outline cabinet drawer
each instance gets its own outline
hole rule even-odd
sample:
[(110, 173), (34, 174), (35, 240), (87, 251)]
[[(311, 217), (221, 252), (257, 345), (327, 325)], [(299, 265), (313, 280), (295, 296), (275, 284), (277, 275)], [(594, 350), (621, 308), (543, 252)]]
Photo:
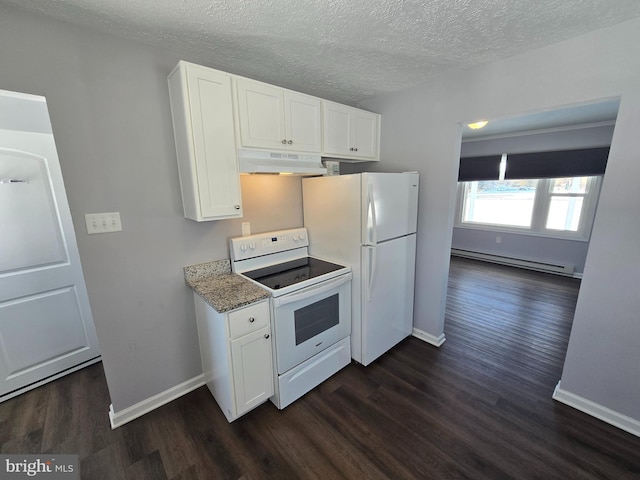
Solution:
[(229, 328), (229, 334), (231, 339), (237, 338), (269, 325), (270, 321), (269, 301), (263, 301), (237, 310), (233, 311), (228, 314)]

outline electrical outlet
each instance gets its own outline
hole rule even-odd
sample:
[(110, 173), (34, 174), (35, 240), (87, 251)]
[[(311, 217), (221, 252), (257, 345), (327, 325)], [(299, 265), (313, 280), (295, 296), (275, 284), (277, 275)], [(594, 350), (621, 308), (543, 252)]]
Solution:
[(243, 222), (241, 226), (242, 228), (242, 236), (247, 236), (251, 234), (250, 223), (251, 222)]
[(496, 236), (496, 243), (499, 244), (500, 244), (502, 240), (501, 236)]
[(88, 234), (110, 233), (113, 232), (122, 231), (121, 221), (119, 212), (109, 212), (107, 213), (85, 214), (85, 219), (87, 231)]

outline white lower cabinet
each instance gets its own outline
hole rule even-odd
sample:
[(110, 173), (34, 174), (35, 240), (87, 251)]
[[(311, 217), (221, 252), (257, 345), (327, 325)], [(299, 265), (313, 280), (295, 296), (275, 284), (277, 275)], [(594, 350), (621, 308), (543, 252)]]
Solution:
[(271, 346), (269, 328), (266, 327), (257, 331), (235, 340), (231, 341), (231, 350), (233, 373), (233, 381), (235, 392), (235, 403), (238, 415), (248, 411), (268, 399), (273, 393), (273, 375), (271, 365)]
[(274, 394), (274, 388), (269, 301), (265, 300), (225, 313), (218, 313), (198, 295), (194, 293), (202, 365), (206, 383), (229, 422), (234, 420), (269, 399)]

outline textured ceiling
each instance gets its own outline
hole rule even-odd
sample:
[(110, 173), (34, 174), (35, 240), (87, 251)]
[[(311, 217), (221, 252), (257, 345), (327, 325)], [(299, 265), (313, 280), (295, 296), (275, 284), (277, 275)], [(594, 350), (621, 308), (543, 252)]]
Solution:
[(0, 4), (10, 5), (167, 49), (217, 68), (319, 96), (350, 103), (375, 95), (398, 90), (424, 82), (443, 68), (466, 67), (488, 62), (572, 37), (640, 15), (640, 0), (45, 0), (0, 0)]

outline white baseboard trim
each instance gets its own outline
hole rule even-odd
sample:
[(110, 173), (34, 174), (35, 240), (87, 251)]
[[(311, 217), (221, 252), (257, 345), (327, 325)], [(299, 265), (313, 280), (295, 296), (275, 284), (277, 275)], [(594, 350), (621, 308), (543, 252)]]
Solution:
[(640, 421), (624, 415), (577, 395), (562, 389), (559, 381), (552, 396), (553, 399), (572, 407), (594, 417), (634, 435), (640, 437)]
[(119, 427), (159, 407), (204, 385), (205, 385), (204, 374), (200, 375), (135, 404), (115, 413), (112, 403), (109, 408), (109, 416), (112, 429)]
[(434, 346), (439, 347), (444, 343), (446, 339), (444, 333), (437, 337), (428, 333), (413, 327), (412, 336), (413, 336)]

